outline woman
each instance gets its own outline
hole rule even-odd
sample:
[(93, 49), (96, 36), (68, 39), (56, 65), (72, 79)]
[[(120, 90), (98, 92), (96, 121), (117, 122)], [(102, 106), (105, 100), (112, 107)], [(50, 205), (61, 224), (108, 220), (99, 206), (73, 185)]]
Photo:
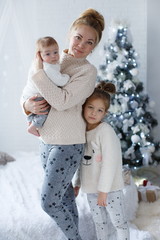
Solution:
[(87, 57), (97, 45), (101, 39), (103, 28), (104, 30), (104, 19), (102, 15), (93, 9), (89, 9), (80, 15), (80, 17), (74, 21), (70, 29), (69, 42), (69, 49), (64, 51), (63, 51), (60, 62), (61, 66), (61, 73), (70, 75), (70, 79), (66, 85), (61, 88), (56, 86), (46, 75), (43, 69), (43, 64), (41, 58), (37, 55), (36, 63), (37, 73), (31, 78), (38, 90), (45, 100), (38, 102), (34, 101), (35, 96), (24, 101), (23, 102), (24, 109), (27, 114), (31, 112), (37, 114), (41, 114), (41, 112), (46, 110), (49, 104), (51, 107), (46, 121), (42, 128), (39, 131), (42, 141), (41, 146), (41, 156), (43, 165), (45, 172), (44, 180), (42, 188), (42, 208), (53, 218), (64, 233), (67, 238), (71, 240), (82, 240), (78, 232), (78, 216), (73, 189), (71, 181), (75, 172), (79, 165), (83, 155), (85, 139), (85, 130), (86, 126), (82, 116), (82, 106), (85, 100), (93, 92), (95, 85), (97, 71), (96, 68), (87, 61)]

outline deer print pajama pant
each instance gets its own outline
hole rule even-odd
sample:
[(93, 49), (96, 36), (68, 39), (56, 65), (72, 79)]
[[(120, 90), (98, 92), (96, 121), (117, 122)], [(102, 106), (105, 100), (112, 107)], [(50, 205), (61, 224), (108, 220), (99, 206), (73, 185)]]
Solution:
[(43, 166), (45, 173), (44, 179), (42, 187), (41, 200), (41, 204), (43, 209), (50, 217), (54, 219), (57, 224), (61, 229), (65, 235), (69, 240), (82, 240), (78, 232), (78, 215), (73, 188), (71, 182), (74, 174), (78, 167), (83, 156), (84, 150), (84, 144), (64, 145), (56, 145), (44, 144), (42, 141), (41, 146), (41, 158)]

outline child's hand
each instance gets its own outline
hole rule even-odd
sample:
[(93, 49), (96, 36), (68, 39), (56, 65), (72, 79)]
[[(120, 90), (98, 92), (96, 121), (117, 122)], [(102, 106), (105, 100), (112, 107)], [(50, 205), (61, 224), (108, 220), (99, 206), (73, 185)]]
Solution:
[(78, 196), (80, 187), (76, 186), (75, 188), (74, 186), (74, 192), (76, 198)]
[(107, 193), (101, 192), (99, 192), (98, 195), (97, 204), (100, 206), (107, 206), (107, 202), (106, 204), (107, 200)]

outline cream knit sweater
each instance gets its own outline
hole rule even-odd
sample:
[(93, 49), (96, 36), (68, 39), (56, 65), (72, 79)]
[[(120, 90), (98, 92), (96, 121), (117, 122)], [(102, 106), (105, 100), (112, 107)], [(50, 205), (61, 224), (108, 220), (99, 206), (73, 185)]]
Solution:
[[(47, 118), (42, 128), (39, 130), (41, 138), (46, 144), (57, 144), (64, 145), (85, 143), (85, 130), (86, 126), (82, 116), (82, 105), (86, 98), (90, 96), (94, 89), (96, 80), (97, 72), (96, 68), (92, 65), (84, 58), (78, 59), (64, 52), (63, 52), (60, 63), (61, 65), (61, 74), (67, 74), (70, 76), (70, 80), (68, 82), (65, 86), (61, 88), (56, 86), (47, 76), (43, 70), (39, 70), (32, 78), (33, 82), (37, 88), (39, 93), (44, 97), (51, 106), (51, 108)], [(22, 98), (24, 103), (25, 100)]]

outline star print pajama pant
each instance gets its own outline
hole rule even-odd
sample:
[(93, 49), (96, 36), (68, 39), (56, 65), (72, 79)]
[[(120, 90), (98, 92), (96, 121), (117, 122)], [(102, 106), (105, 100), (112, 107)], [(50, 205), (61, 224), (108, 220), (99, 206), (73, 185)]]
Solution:
[(129, 240), (129, 230), (128, 225), (125, 214), (124, 207), (124, 198), (123, 193), (121, 190), (117, 191), (116, 191), (108, 193), (107, 200), (107, 205), (106, 207), (102, 207), (97, 205), (97, 200), (98, 194), (87, 194), (88, 201), (90, 206), (91, 212), (96, 229), (97, 237), (98, 240), (109, 240), (109, 234), (110, 236), (109, 230), (110, 230), (108, 226), (109, 226), (111, 220), (112, 224), (116, 231), (116, 239), (114, 240)]
[(73, 176), (79, 165), (83, 155), (84, 149), (84, 144), (64, 145), (56, 145), (44, 144), (42, 141), (41, 146), (41, 158), (43, 166), (45, 173), (42, 189), (41, 198), (42, 196), (41, 204), (43, 209), (50, 217), (54, 219), (57, 224), (61, 229), (65, 235), (69, 240), (82, 240), (78, 232), (78, 215), (73, 188), (71, 183)]
[[(32, 122), (32, 124), (38, 128), (41, 128), (46, 120), (46, 119), (48, 115), (49, 114), (44, 115), (40, 115), (31, 113), (31, 115), (30, 113), (27, 117), (28, 122)], [(43, 97), (37, 97), (37, 98), (33, 100), (35, 101), (40, 101), (44, 99)], [(49, 108), (44, 112), (49, 112), (50, 108), (49, 106)]]

